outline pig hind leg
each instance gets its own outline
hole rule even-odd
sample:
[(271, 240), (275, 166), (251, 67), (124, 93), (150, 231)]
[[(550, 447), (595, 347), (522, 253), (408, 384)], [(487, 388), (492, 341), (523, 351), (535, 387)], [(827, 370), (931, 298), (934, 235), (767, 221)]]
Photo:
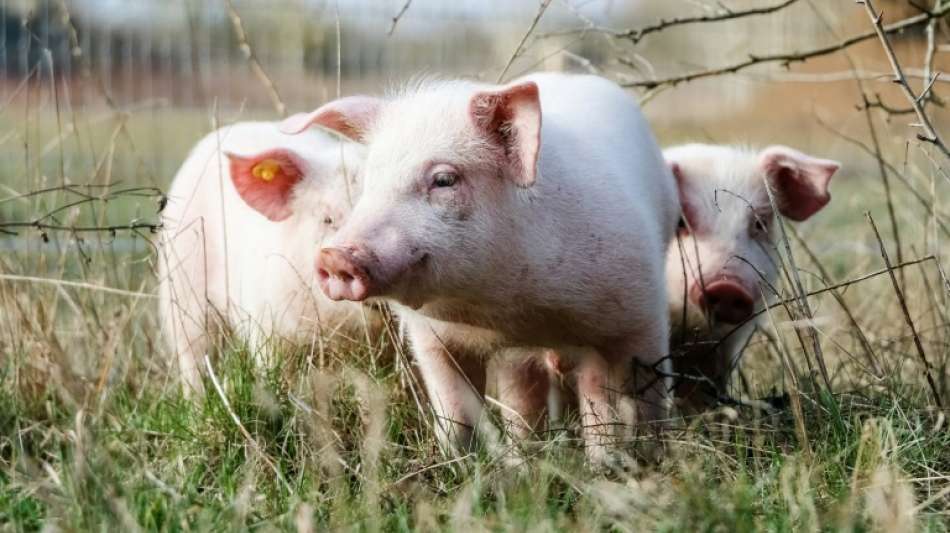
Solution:
[(497, 392), (508, 431), (515, 438), (526, 439), (541, 428), (546, 418), (549, 388), (549, 380), (548, 371), (538, 357), (539, 350), (527, 350), (509, 349), (503, 351), (497, 361), (496, 372)]

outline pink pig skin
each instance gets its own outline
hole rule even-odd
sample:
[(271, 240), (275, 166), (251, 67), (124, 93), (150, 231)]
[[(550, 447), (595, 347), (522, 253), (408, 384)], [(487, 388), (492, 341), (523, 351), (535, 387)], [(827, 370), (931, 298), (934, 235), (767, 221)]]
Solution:
[[(316, 286), (314, 259), (321, 245), (340, 226), (359, 190), (358, 173), (365, 149), (354, 143), (342, 141), (314, 129), (297, 136), (280, 133), (277, 123), (237, 123), (211, 133), (196, 145), (177, 173), (168, 193), (168, 204), (164, 211), (159, 262), (160, 284), (160, 313), (163, 332), (177, 357), (186, 393), (203, 393), (200, 370), (201, 359), (211, 347), (210, 333), (225, 327), (250, 340), (252, 349), (259, 352), (262, 341), (272, 336), (310, 343), (316, 332), (341, 330), (356, 334), (377, 320), (373, 313), (366, 314), (361, 304), (329, 301)], [(301, 174), (295, 183), (282, 182), (284, 174), (265, 184), (250, 173), (255, 157), (298, 169)], [(231, 175), (236, 168), (242, 175)]]
[[(381, 298), (392, 303), (409, 338), (437, 418), (440, 438), (449, 447), (468, 448), (482, 419), (486, 361), (503, 349), (528, 349), (528, 363), (511, 362), (512, 371), (502, 373), (517, 420), (532, 425), (544, 403), (547, 379), (537, 346), (553, 348), (576, 362), (582, 420), (591, 459), (606, 460), (632, 406), (634, 359), (649, 368), (665, 357), (669, 339), (666, 288), (663, 257), (675, 229), (678, 212), (674, 181), (634, 100), (615, 84), (599, 77), (536, 73), (501, 87), (460, 81), (422, 83), (387, 101), (347, 97), (285, 123), (287, 132), (315, 123), (367, 142), (364, 191), (342, 229), (324, 245), (317, 262), (322, 289), (333, 299)], [(664, 419), (668, 406), (667, 382), (643, 370), (635, 377), (647, 386), (636, 404), (642, 423)]]

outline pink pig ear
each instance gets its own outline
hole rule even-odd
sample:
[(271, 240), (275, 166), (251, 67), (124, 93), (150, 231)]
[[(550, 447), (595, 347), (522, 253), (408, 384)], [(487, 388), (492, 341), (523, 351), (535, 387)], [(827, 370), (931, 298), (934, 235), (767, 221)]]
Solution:
[(763, 150), (759, 156), (759, 164), (764, 171), (770, 185), (776, 193), (777, 206), (781, 214), (795, 221), (804, 221), (823, 208), (831, 199), (828, 186), (830, 180), (841, 164), (831, 160), (815, 158), (793, 149), (783, 146), (772, 146)]
[(535, 182), (537, 172), (536, 168), (540, 149), (541, 113), (538, 86), (533, 82), (524, 82), (505, 87), (501, 89), (477, 93), (470, 101), (469, 112), (476, 127), (484, 134), (504, 148), (506, 176), (519, 186), (528, 188)]
[(692, 192), (689, 187), (690, 183), (686, 176), (683, 168), (678, 162), (667, 162), (668, 165), (676, 181), (678, 196), (680, 203), (682, 215), (688, 224), (688, 227), (694, 231), (703, 230), (701, 225), (703, 222), (698, 216), (699, 211), (692, 196)]
[(309, 113), (301, 113), (290, 116), (281, 123), (280, 130), (287, 134), (297, 134), (314, 125), (333, 131), (345, 137), (358, 142), (365, 142), (367, 132), (375, 120), (382, 106), (383, 101), (377, 98), (365, 96), (351, 96), (332, 101)]
[(304, 176), (303, 164), (295, 153), (284, 149), (276, 149), (246, 157), (230, 153), (226, 154), (230, 161), (230, 175), (235, 188), (245, 203), (272, 221), (279, 222), (291, 216), (292, 212), (290, 204), (293, 189)]

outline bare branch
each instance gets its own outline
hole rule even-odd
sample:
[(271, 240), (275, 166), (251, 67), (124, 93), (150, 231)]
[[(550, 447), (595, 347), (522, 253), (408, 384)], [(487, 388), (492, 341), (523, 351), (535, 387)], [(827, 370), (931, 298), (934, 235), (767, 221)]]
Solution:
[(882, 22), (884, 12), (876, 13), (871, 0), (858, 0), (864, 5), (870, 19), (894, 72), (896, 82), (901, 88), (911, 105), (918, 118), (920, 127), (925, 131), (917, 136), (921, 140), (934, 144), (946, 157), (950, 158), (950, 151), (932, 124), (930, 119), (921, 105), (921, 97), (925, 96), (933, 84), (933, 80), (929, 80), (928, 88), (918, 97), (910, 86), (884, 30)]
[(392, 36), (395, 30), (398, 23), (403, 16), (409, 8), (413, 0), (406, 0), (404, 4), (394, 17), (392, 18), (392, 22), (390, 27), (387, 32), (387, 36)]
[(522, 38), (497, 79), (496, 83), (500, 83), (503, 81), (511, 66), (520, 54), (526, 42), (533, 32), (538, 24), (541, 18), (553, 0), (541, 0), (539, 8), (531, 24), (525, 34)]
[[(877, 35), (876, 30), (856, 35), (832, 44), (800, 52), (759, 55), (750, 54), (747, 60), (721, 67), (713, 68), (659, 79), (643, 80), (624, 83), (623, 86), (630, 87), (651, 89), (663, 85), (675, 85), (699, 79), (735, 73), (759, 64), (780, 63), (786, 67), (794, 63), (834, 53), (873, 38)], [(896, 33), (928, 22), (933, 19), (942, 17), (950, 13), (950, 5), (945, 5), (939, 9), (910, 17), (893, 24), (880, 27), (884, 34)], [(635, 66), (631, 60), (626, 58), (619, 58), (620, 63), (630, 66)]]
[(800, 0), (785, 0), (775, 5), (739, 11), (726, 10), (715, 14), (680, 17), (666, 20), (662, 19), (654, 24), (640, 28), (616, 32), (612, 32), (612, 37), (628, 39), (634, 43), (638, 42), (647, 35), (665, 30), (672, 27), (701, 23), (707, 23), (727, 21), (753, 16), (769, 14), (782, 10), (794, 4)]
[(251, 47), (241, 18), (234, 6), (232, 0), (225, 0), (225, 4), (237, 39), (239, 47), (249, 64), (251, 71), (265, 87), (275, 109), (280, 116), (285, 116), (286, 112), (286, 107), (282, 100), (274, 83), (263, 68), (256, 55)]
[(655, 23), (641, 28), (622, 30), (615, 30), (597, 25), (591, 21), (583, 19), (587, 23), (584, 27), (547, 32), (538, 36), (540, 38), (558, 37), (572, 35), (581, 35), (593, 32), (603, 34), (612, 38), (628, 40), (635, 44), (648, 34), (657, 33), (672, 27), (702, 23), (710, 23), (726, 21), (767, 14), (779, 11), (799, 1), (800, 0), (784, 0), (776, 5), (739, 11), (735, 11), (724, 8), (719, 12), (713, 14), (678, 17), (671, 19), (661, 19)]

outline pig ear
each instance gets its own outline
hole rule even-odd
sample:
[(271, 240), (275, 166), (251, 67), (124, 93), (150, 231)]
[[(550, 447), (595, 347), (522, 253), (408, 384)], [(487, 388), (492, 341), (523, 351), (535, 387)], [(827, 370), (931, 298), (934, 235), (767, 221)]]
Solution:
[(503, 147), (506, 161), (504, 163), (506, 176), (519, 186), (528, 188), (535, 182), (538, 157), (540, 148), (541, 112), (538, 86), (533, 82), (524, 82), (507, 86), (502, 89), (477, 93), (470, 101), (469, 112), (476, 127), (485, 135)]
[(290, 116), (281, 123), (280, 128), (283, 133), (290, 134), (297, 134), (314, 125), (333, 131), (356, 142), (365, 142), (367, 133), (377, 116), (382, 106), (383, 101), (377, 98), (365, 96), (351, 96), (332, 101), (309, 113), (301, 113)]
[(698, 211), (689, 189), (689, 182), (681, 165), (675, 162), (668, 162), (669, 167), (675, 179), (682, 215), (687, 221), (689, 228), (695, 231), (700, 228), (701, 221), (697, 215)]
[(226, 154), (230, 161), (230, 172), (232, 181), (238, 193), (247, 205), (254, 209), (270, 220), (276, 222), (284, 220), (292, 214), (290, 204), (293, 188), (304, 176), (304, 165), (294, 152), (283, 149), (275, 149), (251, 156), (242, 156), (231, 153)]
[(829, 181), (840, 166), (837, 161), (815, 158), (793, 149), (783, 146), (772, 146), (763, 150), (759, 157), (759, 163), (765, 174), (770, 186), (776, 193), (777, 206), (781, 214), (795, 221), (804, 221), (824, 207), (831, 199), (828, 189)]

